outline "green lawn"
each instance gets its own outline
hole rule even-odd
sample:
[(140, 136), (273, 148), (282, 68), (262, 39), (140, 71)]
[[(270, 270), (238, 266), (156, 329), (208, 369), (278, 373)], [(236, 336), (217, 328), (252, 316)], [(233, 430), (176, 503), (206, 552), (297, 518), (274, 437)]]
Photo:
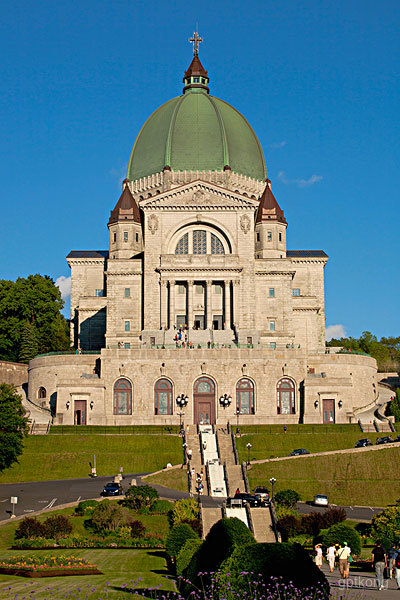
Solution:
[(250, 455), (252, 459), (258, 460), (277, 457), (288, 456), (292, 450), (299, 448), (304, 448), (308, 450), (312, 453), (350, 448), (354, 448), (355, 443), (362, 438), (369, 438), (374, 444), (378, 436), (379, 437), (390, 434), (374, 433), (363, 433), (358, 429), (340, 432), (335, 430), (328, 433), (305, 433), (291, 432), (288, 425), (288, 431), (285, 435), (281, 430), (276, 433), (249, 433), (235, 439), (240, 460), (247, 460), (247, 450), (246, 445), (250, 442), (252, 446)]
[(252, 465), (248, 471), (249, 484), (252, 489), (257, 485), (268, 485), (271, 477), (276, 478), (275, 491), (289, 488), (298, 491), (301, 495), (303, 500), (311, 500), (316, 493), (323, 493), (328, 495), (331, 503), (350, 505), (355, 504), (373, 506), (383, 506), (395, 502), (400, 496), (400, 473), (397, 467), (400, 455), (400, 447), (386, 449), (375, 452), (365, 452), (317, 457), (301, 457), (293, 460), (278, 462)]
[(186, 466), (182, 469), (166, 470), (161, 473), (147, 477), (143, 481), (143, 483), (150, 483), (160, 485), (181, 491), (188, 492), (188, 476)]
[(149, 472), (161, 469), (169, 462), (174, 465), (183, 461), (181, 439), (179, 436), (166, 435), (102, 435), (84, 434), (86, 435), (64, 435), (30, 436), (24, 442), (24, 453), (19, 459), (19, 463), (0, 474), (0, 483), (38, 481), (86, 477), (90, 472), (90, 462), (93, 462), (93, 455), (96, 454), (97, 470), (97, 475), (112, 475), (118, 473), (121, 465), (126, 473)]

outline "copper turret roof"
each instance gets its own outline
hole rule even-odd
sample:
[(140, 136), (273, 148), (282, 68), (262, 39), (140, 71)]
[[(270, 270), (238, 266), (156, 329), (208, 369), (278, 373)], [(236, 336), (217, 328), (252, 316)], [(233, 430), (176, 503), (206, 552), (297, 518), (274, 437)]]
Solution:
[(138, 205), (137, 205), (136, 201), (130, 191), (128, 185), (127, 186), (124, 181), (124, 188), (122, 193), (115, 207), (111, 212), (110, 216), (109, 223), (114, 223), (118, 221), (124, 220), (128, 220), (136, 222), (141, 224), (141, 217)]
[(185, 72), (185, 77), (194, 76), (201, 76), (209, 78), (208, 77), (208, 71), (205, 70), (198, 56), (199, 55), (195, 55), (192, 60), (191, 64)]
[(256, 223), (267, 222), (272, 221), (276, 221), (287, 224), (283, 211), (280, 207), (273, 194), (270, 187), (270, 180), (267, 179), (265, 189), (260, 199), (259, 207), (257, 212)]

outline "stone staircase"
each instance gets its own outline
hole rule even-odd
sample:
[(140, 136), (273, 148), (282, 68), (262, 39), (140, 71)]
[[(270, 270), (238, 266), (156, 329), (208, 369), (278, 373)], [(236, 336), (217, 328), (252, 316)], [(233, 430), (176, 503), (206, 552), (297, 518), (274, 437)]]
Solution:
[(36, 405), (27, 398), (25, 390), (23, 386), (20, 386), (16, 388), (17, 393), (21, 395), (22, 399), (22, 405), (25, 411), (25, 415), (28, 419), (30, 429), (29, 433), (32, 435), (44, 435), (48, 434), (49, 428), (52, 421), (51, 413), (49, 409)]
[(222, 507), (202, 507), (201, 511), (203, 539), (206, 537), (210, 530), (213, 525), (222, 518)]
[(262, 542), (275, 543), (276, 539), (272, 527), (272, 523), (271, 512), (269, 508), (250, 508), (250, 511), (253, 528), (253, 532), (257, 542), (262, 543)]

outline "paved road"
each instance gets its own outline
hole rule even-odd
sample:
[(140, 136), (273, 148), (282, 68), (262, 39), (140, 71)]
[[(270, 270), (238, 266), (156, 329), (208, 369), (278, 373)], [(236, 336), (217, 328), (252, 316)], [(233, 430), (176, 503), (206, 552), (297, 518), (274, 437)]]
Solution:
[[(340, 508), (344, 508), (349, 519), (357, 520), (362, 521), (370, 521), (375, 514), (377, 514), (384, 509), (381, 507), (375, 507), (353, 506), (330, 505), (331, 507)], [(311, 512), (323, 512), (328, 509), (325, 507), (316, 507), (311, 503), (299, 502), (297, 505), (299, 512), (303, 514), (307, 514)], [(400, 594), (399, 597), (400, 600)]]

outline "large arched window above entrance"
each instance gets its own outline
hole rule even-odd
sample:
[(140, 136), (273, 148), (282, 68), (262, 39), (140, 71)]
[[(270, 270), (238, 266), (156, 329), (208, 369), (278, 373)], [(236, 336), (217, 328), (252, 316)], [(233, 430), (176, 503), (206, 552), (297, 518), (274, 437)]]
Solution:
[(114, 385), (113, 415), (132, 415), (132, 386), (129, 380), (121, 377)]
[(194, 393), (199, 394), (214, 394), (215, 390), (215, 386), (213, 381), (210, 378), (206, 377), (199, 377), (201, 378), (197, 379), (194, 385)]
[(242, 378), (237, 382), (236, 389), (236, 408), (239, 412), (239, 414), (255, 414), (254, 397), (254, 384), (250, 379), (246, 378)]
[(185, 254), (202, 255), (208, 254), (217, 255), (223, 255), (230, 252), (227, 242), (222, 236), (212, 232), (209, 228), (205, 229), (191, 229), (182, 235), (176, 244), (174, 252), (177, 255), (187, 255)]
[(283, 378), (278, 381), (277, 386), (277, 413), (282, 415), (287, 414), (295, 414), (295, 388), (294, 384), (292, 380), (288, 378)]
[(172, 383), (168, 379), (162, 378), (157, 381), (155, 385), (154, 392), (155, 393), (154, 400), (154, 407), (155, 415), (171, 415), (173, 412), (173, 400), (172, 402), (173, 394), (173, 390)]

